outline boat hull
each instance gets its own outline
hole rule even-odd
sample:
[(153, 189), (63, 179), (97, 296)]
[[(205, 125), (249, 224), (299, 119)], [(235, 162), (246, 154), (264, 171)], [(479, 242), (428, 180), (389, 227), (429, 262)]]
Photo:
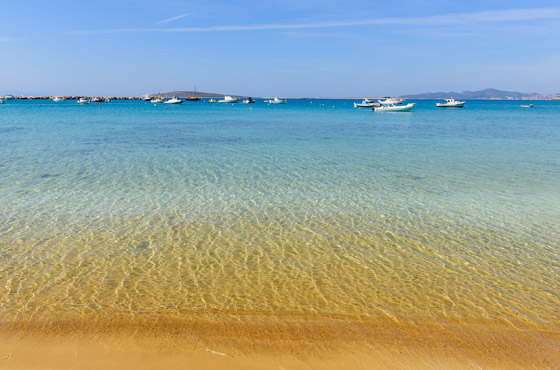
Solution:
[(183, 100), (181, 99), (179, 99), (175, 97), (173, 98), (172, 98), (168, 100), (164, 101), (164, 104), (182, 104), (183, 102)]
[(372, 109), (376, 112), (409, 112), (414, 108), (415, 104), (416, 103), (410, 103), (406, 105), (392, 106), (383, 106), (374, 108)]
[(464, 103), (452, 104), (440, 103), (436, 103), (436, 107), (441, 108), (462, 108), (464, 107)]
[(377, 103), (354, 103), (354, 107), (357, 108), (373, 108), (378, 107), (381, 105)]

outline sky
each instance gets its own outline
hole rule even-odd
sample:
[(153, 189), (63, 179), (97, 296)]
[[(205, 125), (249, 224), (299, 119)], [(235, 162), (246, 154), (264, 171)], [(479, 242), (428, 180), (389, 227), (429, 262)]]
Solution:
[(0, 9), (0, 94), (138, 96), (145, 94), (178, 90), (193, 90), (251, 96), (328, 97), (392, 96), (425, 92), (478, 90), (489, 88), (525, 92), (560, 93), (560, 1), (474, 0), (461, 2), (454, 0), (413, 1), (291, 0), (266, 1), (180, 0), (11, 1), (3, 0)]

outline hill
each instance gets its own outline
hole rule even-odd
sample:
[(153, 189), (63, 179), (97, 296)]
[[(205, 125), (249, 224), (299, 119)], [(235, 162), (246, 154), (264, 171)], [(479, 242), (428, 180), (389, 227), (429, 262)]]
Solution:
[(548, 99), (552, 99), (552, 96), (536, 93), (525, 93), (499, 90), (491, 88), (488, 89), (477, 91), (449, 92), (431, 92), (419, 94), (407, 95), (401, 96), (408, 99), (443, 99), (452, 97), (456, 99), (477, 100), (515, 100)]
[[(169, 98), (173, 97), (184, 98), (195, 96), (195, 91), (172, 91), (170, 92), (155, 94), (150, 94), (150, 96), (161, 96), (165, 98)], [(227, 95), (231, 96), (235, 98), (243, 98), (246, 96), (233, 95), (229, 94), (217, 93), (201, 92), (197, 91), (196, 96), (203, 98), (222, 98)]]

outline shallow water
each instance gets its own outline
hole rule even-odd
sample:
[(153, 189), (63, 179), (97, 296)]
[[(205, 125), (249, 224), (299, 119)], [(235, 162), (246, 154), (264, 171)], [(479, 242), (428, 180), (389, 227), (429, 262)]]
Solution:
[(560, 186), (560, 102), (535, 102), (535, 109), (520, 109), (520, 102), (467, 102), (466, 109), (436, 109), (434, 102), (419, 101), (413, 113), (380, 113), (352, 108), (352, 101), (294, 100), (285, 105), (217, 105), (203, 101), (170, 106), (118, 101), (79, 107), (74, 101), (58, 102), (10, 101), (0, 107), (0, 304), (4, 318), (120, 312), (136, 313), (199, 310), (360, 315), (369, 317), (483, 319), (542, 324), (560, 324)]

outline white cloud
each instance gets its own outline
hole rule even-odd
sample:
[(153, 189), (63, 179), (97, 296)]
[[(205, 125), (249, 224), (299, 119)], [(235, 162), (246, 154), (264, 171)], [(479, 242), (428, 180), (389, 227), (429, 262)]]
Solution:
[[(422, 17), (405, 17), (375, 18), (339, 21), (302, 23), (292, 24), (265, 24), (243, 25), (223, 25), (204, 27), (154, 28), (120, 28), (95, 31), (78, 31), (73, 33), (84, 34), (131, 32), (183, 32), (187, 33), (198, 32), (244, 31), (287, 30), (344, 27), (372, 25), (390, 25), (417, 26), (468, 24), (484, 22), (488, 23), (497, 22), (517, 22), (541, 20), (560, 19), (560, 8), (541, 8), (539, 9), (515, 9), (466, 13), (459, 13)], [(162, 23), (169, 22), (187, 15), (189, 13), (158, 22)]]
[(166, 19), (156, 22), (156, 24), (161, 24), (171, 22), (182, 18), (194, 14), (192, 13), (186, 13), (181, 15), (180, 15), (170, 18)]

